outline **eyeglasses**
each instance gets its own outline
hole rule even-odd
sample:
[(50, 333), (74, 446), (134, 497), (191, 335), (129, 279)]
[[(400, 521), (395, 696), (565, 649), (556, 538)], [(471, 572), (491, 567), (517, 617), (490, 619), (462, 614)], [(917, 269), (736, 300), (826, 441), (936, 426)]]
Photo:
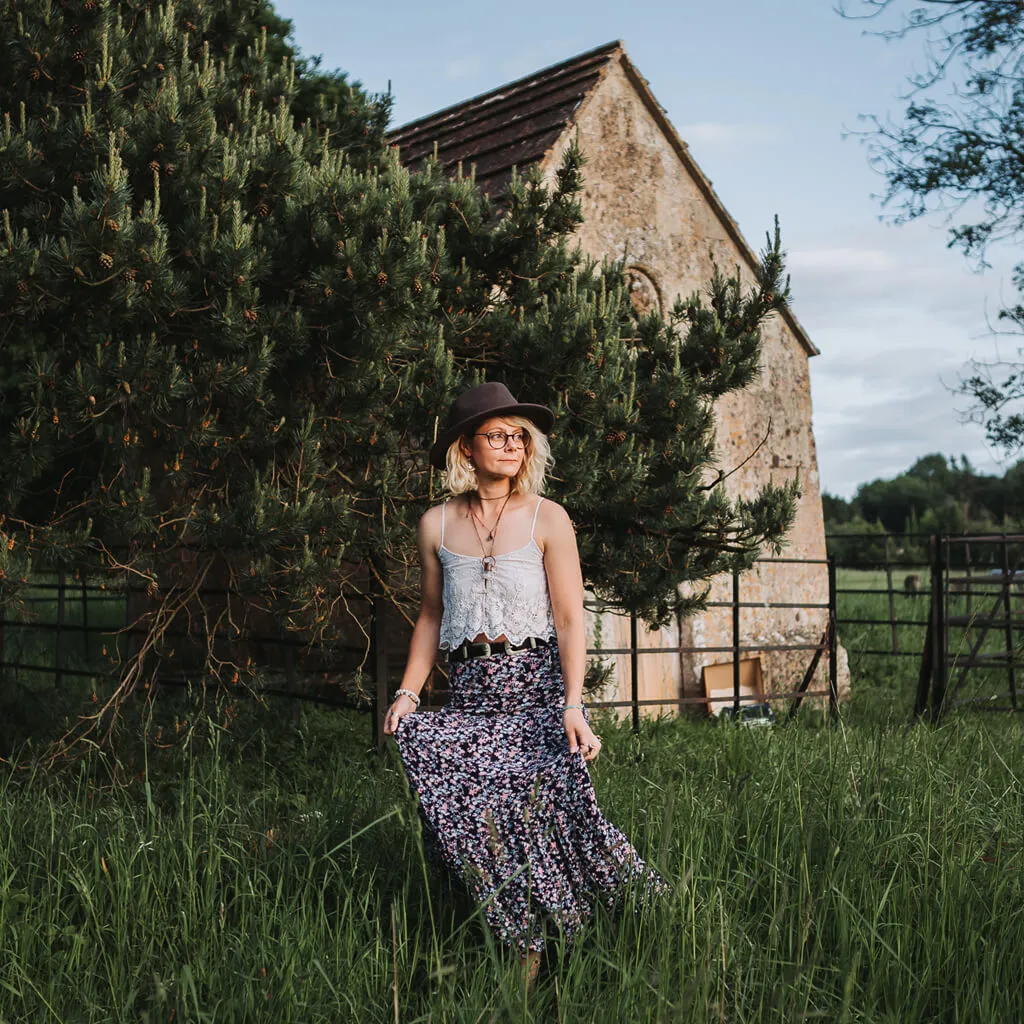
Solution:
[(509, 434), (502, 430), (496, 430), (481, 434), (474, 434), (474, 436), (485, 436), (488, 440), (490, 447), (497, 449), (505, 448), (510, 440), (514, 442), (515, 447), (523, 446), (524, 450), (528, 448), (530, 444), (530, 437), (529, 433), (522, 431)]

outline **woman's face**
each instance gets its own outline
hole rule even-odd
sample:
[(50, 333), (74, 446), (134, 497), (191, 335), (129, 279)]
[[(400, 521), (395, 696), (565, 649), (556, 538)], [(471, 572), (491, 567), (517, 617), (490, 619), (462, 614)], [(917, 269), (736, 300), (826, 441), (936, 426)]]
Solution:
[[(476, 466), (478, 474), (482, 472), (495, 477), (513, 479), (522, 468), (525, 460), (525, 447), (521, 440), (513, 439), (513, 435), (528, 434), (528, 430), (499, 417), (495, 417), (486, 420), (475, 428), (472, 436), (463, 440), (463, 450), (467, 449), (467, 442), (472, 442), (468, 453), (471, 460)], [(504, 446), (498, 447), (492, 446), (499, 444), (501, 439), (492, 435), (499, 431), (504, 432), (506, 439)]]

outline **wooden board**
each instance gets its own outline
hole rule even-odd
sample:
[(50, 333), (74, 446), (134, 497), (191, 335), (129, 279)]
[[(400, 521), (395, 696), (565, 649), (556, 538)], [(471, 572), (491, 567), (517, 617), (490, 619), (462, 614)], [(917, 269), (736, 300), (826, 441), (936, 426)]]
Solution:
[[(734, 694), (733, 662), (704, 666), (702, 670), (702, 679), (705, 695), (708, 701), (708, 710), (710, 715), (718, 715), (723, 707), (728, 706), (728, 701), (714, 698), (732, 698)], [(763, 698), (764, 690), (760, 657), (751, 657), (740, 659), (740, 696), (748, 698), (741, 703), (746, 704), (751, 703), (753, 698)]]

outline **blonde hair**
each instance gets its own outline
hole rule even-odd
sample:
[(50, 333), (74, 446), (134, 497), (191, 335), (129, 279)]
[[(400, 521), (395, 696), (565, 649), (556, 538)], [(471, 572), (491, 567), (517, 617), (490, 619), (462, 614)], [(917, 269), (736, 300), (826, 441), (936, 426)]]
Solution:
[[(512, 415), (500, 418), (520, 429), (528, 430), (531, 444), (525, 449), (523, 466), (512, 482), (512, 492), (523, 494), (543, 494), (547, 469), (553, 462), (547, 436), (531, 421), (525, 417)], [(476, 471), (460, 447), (461, 436), (449, 446), (446, 456), (446, 469), (442, 484), (453, 496), (477, 489)]]

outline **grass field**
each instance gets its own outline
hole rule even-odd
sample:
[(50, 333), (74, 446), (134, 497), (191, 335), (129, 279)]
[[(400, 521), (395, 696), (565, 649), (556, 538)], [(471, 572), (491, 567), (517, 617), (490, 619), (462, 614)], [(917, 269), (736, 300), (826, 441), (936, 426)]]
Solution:
[(1024, 944), (1024, 743), (1015, 717), (959, 712), (935, 726), (909, 724), (918, 662), (857, 655), (874, 637), (843, 631), (854, 671), (852, 700), (834, 728), (808, 708), (795, 723), (759, 730), (664, 719), (645, 723), (639, 737), (610, 720), (600, 724), (606, 748), (593, 773), (603, 810), (675, 884), (671, 900), (640, 915), (601, 916), (571, 952), (553, 942), (536, 989), (526, 997), (513, 965), (491, 942), (473, 905), (425, 867), (414, 813), (395, 752), (367, 749), (367, 720), (353, 713), (307, 710), (294, 720), (276, 708), (242, 710), (225, 729), (221, 715), (197, 716), (177, 697), (161, 711), (178, 743), (168, 749), (141, 747), (115, 787), (110, 763), (99, 753), (58, 772), (9, 769), (0, 783), (0, 1022), (67, 1022), (724, 1021), (1016, 1022), (1024, 1019), (1018, 959)]

